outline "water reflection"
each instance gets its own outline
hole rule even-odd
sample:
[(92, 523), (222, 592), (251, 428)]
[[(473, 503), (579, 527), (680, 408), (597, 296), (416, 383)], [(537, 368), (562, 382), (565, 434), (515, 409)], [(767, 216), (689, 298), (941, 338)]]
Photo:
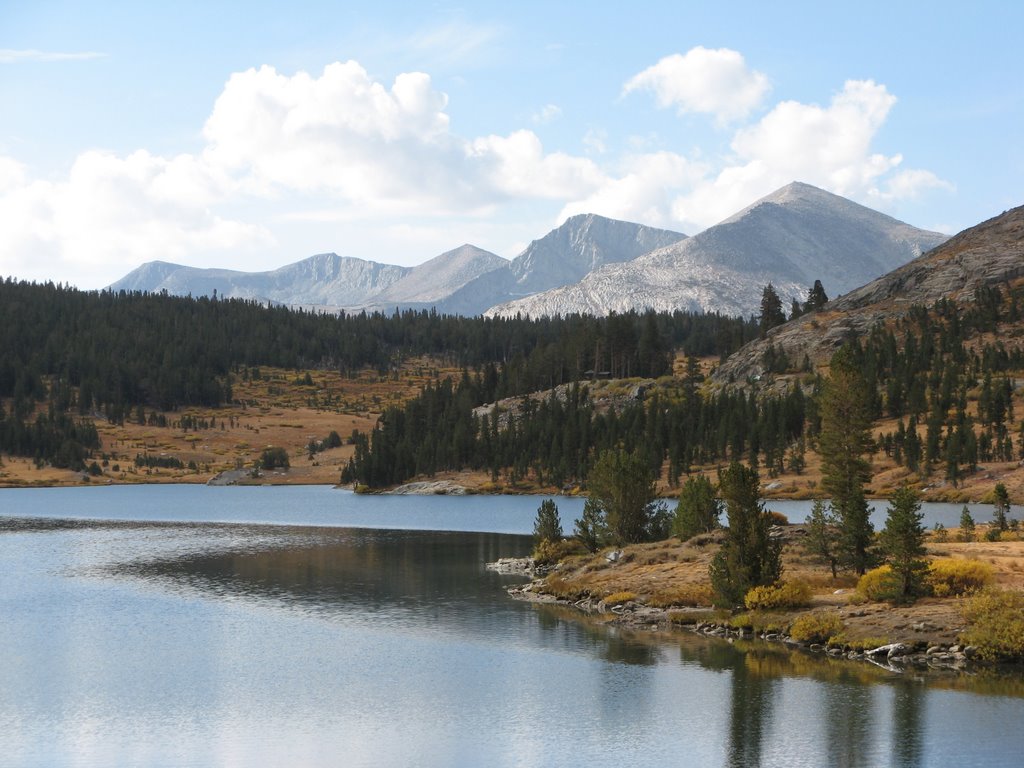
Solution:
[[(754, 641), (729, 643), (693, 634), (633, 630), (583, 618), (575, 610), (511, 601), (502, 588), (512, 580), (484, 570), (483, 563), (530, 549), (527, 536), (235, 525), (42, 523), (12, 526), (0, 539), (0, 602), (6, 609), (0, 640), (0, 731), (15, 738), (0, 764), (278, 764), (347, 765), (552, 765), (597, 764), (725, 766), (909, 766), (1016, 765), (1024, 746), (1024, 735), (1004, 726), (1024, 716), (1024, 684), (1020, 675), (936, 675), (919, 683), (885, 670)], [(86, 747), (75, 736), (96, 733)]]

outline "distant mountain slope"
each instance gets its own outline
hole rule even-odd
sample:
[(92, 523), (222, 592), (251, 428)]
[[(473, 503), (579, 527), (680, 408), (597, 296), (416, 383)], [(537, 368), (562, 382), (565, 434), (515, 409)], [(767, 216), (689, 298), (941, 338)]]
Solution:
[(391, 311), (397, 308), (433, 308), (448, 314), (476, 315), (499, 302), (579, 280), (597, 266), (632, 259), (651, 250), (686, 238), (682, 234), (588, 214), (573, 217), (526, 248), (512, 263), (494, 254), (468, 244), (442, 254), (412, 269), (332, 254), (320, 254), (273, 271), (254, 273), (216, 269), (201, 269), (162, 262), (146, 263), (109, 287), (115, 290), (144, 291), (199, 296), (216, 294), (225, 298), (244, 298), (312, 308)]
[(332, 252), (313, 256), (275, 270), (264, 272), (245, 272), (217, 269), (202, 269), (159, 262), (146, 263), (109, 287), (114, 290), (166, 291), (174, 295), (211, 296), (215, 291), (219, 297), (254, 299), (292, 305), (341, 306), (359, 304), (393, 284), (410, 272), (409, 268), (382, 264), (351, 257), (342, 257)]
[(519, 312), (534, 315), (580, 312), (596, 314), (642, 308), (699, 310), (748, 315), (757, 312), (763, 286), (771, 281), (786, 303), (792, 297), (803, 299), (815, 279), (821, 279), (830, 295), (845, 292), (901, 264), (942, 242), (946, 236), (918, 229), (836, 195), (795, 181), (700, 234), (623, 263), (598, 269), (576, 284), (494, 307), (488, 314), (511, 315)]
[(397, 306), (432, 305), (442, 302), (469, 283), (484, 275), (499, 269), (507, 269), (509, 264), (507, 260), (470, 244), (466, 244), (442, 254), (412, 269), (400, 279), (372, 298), (372, 303), (385, 309)]
[(772, 330), (765, 339), (748, 344), (728, 359), (715, 373), (718, 382), (740, 381), (763, 374), (762, 362), (769, 344), (792, 360), (799, 361), (806, 355), (812, 363), (824, 363), (845, 341), (866, 335), (876, 324), (904, 317), (913, 305), (931, 305), (943, 297), (958, 302), (970, 302), (978, 286), (1001, 284), (1024, 278), (1024, 209), (1022, 205), (962, 232), (920, 257), (830, 303), (821, 311), (801, 317)]
[(687, 239), (685, 234), (607, 218), (592, 214), (583, 214), (572, 217), (540, 239), (534, 241), (512, 261), (510, 268), (515, 279), (515, 292), (522, 295), (543, 291), (577, 282), (589, 273), (606, 264), (629, 261), (645, 253)]

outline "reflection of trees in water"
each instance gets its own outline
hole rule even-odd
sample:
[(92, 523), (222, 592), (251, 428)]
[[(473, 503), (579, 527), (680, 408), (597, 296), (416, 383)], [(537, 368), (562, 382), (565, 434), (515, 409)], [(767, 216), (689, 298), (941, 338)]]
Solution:
[(870, 742), (874, 696), (872, 687), (837, 680), (824, 688), (825, 704), (825, 722), (826, 740), (831, 765), (837, 768), (869, 768), (874, 765), (870, 752)]
[(899, 681), (894, 686), (893, 713), (893, 764), (902, 768), (915, 768), (922, 765), (923, 747), (922, 739), (923, 715), (925, 692), (922, 686), (912, 681)]
[(263, 540), (247, 549), (243, 538), (234, 551), (204, 552), (182, 557), (130, 564), (121, 571), (146, 578), (155, 578), (220, 596), (283, 599), (292, 604), (335, 610), (357, 605), (364, 609), (406, 605), (428, 610), (443, 604), (476, 599), (505, 600), (497, 586), (503, 580), (499, 575), (482, 571), (483, 562), (518, 553), (529, 547), (527, 538), (506, 535), (399, 531), (278, 529), (274, 541)]
[(609, 662), (645, 666), (651, 666), (663, 659), (663, 643), (658, 641), (644, 642), (641, 634), (618, 627), (601, 624), (591, 620), (581, 620), (581, 614), (574, 609), (552, 604), (537, 604), (538, 627), (544, 630), (547, 639), (553, 640), (566, 650), (585, 649), (593, 652), (596, 656)]

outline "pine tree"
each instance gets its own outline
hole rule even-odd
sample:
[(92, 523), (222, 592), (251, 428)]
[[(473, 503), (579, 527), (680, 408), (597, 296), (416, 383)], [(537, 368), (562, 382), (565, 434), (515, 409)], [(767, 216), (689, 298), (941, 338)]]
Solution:
[(770, 537), (770, 517), (759, 500), (759, 479), (756, 471), (734, 461), (719, 477), (720, 493), (725, 503), (728, 522), (726, 539), (709, 568), (709, 575), (716, 594), (716, 602), (721, 605), (732, 606), (741, 603), (747, 591), (755, 586), (776, 583), (782, 574), (781, 544)]
[(960, 518), (960, 527), (959, 540), (962, 542), (971, 542), (975, 540), (975, 522), (967, 506), (963, 506)]
[(808, 294), (808, 298), (804, 308), (806, 312), (816, 311), (822, 308), (829, 300), (827, 296), (820, 280), (816, 279)]
[(760, 335), (763, 339), (769, 330), (786, 322), (781, 300), (770, 281), (763, 289), (760, 307), (759, 323)]
[(663, 531), (664, 522), (659, 515), (662, 505), (656, 500), (655, 475), (641, 451), (629, 453), (621, 449), (613, 449), (602, 453), (588, 475), (587, 482), (589, 491), (588, 500), (592, 502), (602, 511), (612, 542), (618, 545), (646, 541)]
[(563, 539), (563, 531), (557, 506), (552, 499), (545, 499), (538, 509), (534, 526), (534, 536), (535, 544), (539, 545), (545, 541), (556, 543)]
[(716, 490), (711, 482), (703, 475), (689, 477), (681, 490), (673, 522), (673, 534), (684, 541), (697, 534), (711, 531), (718, 527), (722, 504), (716, 496)]
[(995, 524), (1000, 532), (1008, 530), (1009, 525), (1008, 520), (1008, 515), (1010, 507), (1008, 492), (1003, 483), (997, 483), (994, 490), (995, 502), (993, 511)]
[(585, 502), (583, 512), (580, 518), (576, 519), (574, 525), (574, 536), (591, 552), (595, 552), (609, 543), (609, 533), (604, 512), (596, 502), (588, 498)]
[(804, 540), (804, 548), (810, 556), (830, 567), (833, 579), (836, 579), (839, 556), (839, 533), (838, 520), (830, 507), (822, 499), (815, 499), (812, 506), (812, 510), (806, 521), (806, 534)]
[(899, 583), (898, 600), (903, 601), (911, 600), (920, 593), (927, 562), (922, 559), (926, 551), (924, 545), (925, 531), (922, 523), (923, 515), (917, 493), (904, 485), (893, 494), (887, 513), (886, 525), (880, 535), (882, 549), (887, 554), (890, 566)]
[(829, 377), (822, 393), (821, 412), (822, 424), (819, 439), (819, 452), (822, 458), (822, 487), (831, 497), (831, 504), (839, 519), (841, 536), (840, 547), (843, 562), (861, 575), (865, 572), (869, 560), (868, 549), (872, 540), (873, 529), (864, 489), (870, 477), (870, 464), (865, 458), (871, 451), (873, 443), (870, 433), (871, 420), (868, 385), (850, 350), (845, 347), (832, 357)]

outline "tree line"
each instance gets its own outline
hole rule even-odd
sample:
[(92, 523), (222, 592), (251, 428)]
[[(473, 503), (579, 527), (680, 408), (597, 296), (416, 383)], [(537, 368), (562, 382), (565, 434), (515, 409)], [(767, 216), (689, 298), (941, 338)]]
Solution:
[[(494, 397), (507, 397), (591, 376), (658, 376), (670, 372), (672, 350), (685, 348), (694, 354), (726, 356), (757, 334), (754, 321), (703, 313), (628, 313), (599, 318), (578, 315), (541, 319), (462, 317), (427, 311), (324, 314), (242, 300), (224, 300), (119, 291), (81, 291), (61, 284), (20, 282), (8, 278), (0, 283), (0, 398), (9, 402), (1, 451), (51, 460), (57, 454), (53, 446), (69, 439), (90, 450), (79, 438), (84, 427), (70, 416), (100, 416), (118, 424), (141, 406), (168, 412), (184, 406), (216, 407), (233, 402), (232, 382), (239, 372), (257, 366), (334, 369), (351, 376), (368, 367), (383, 375), (395, 374), (410, 357), (429, 356), (443, 364), (480, 371)], [(47, 415), (35, 426), (42, 403)]]

